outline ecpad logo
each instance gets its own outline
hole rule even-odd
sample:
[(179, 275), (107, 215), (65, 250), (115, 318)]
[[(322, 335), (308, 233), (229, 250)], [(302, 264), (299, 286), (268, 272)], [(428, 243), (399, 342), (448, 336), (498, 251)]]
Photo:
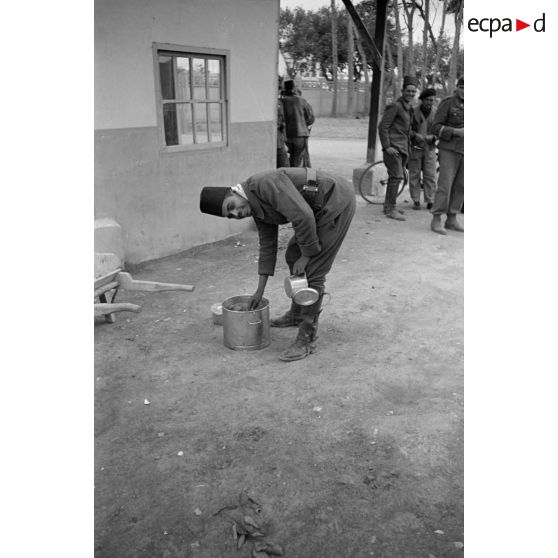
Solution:
[[(508, 32), (513, 31), (512, 20), (511, 18), (483, 18), (479, 20), (478, 18), (470, 18), (467, 23), (469, 31), (474, 32), (489, 32), (491, 39), (493, 34), (499, 31)], [(545, 13), (543, 13), (541, 17), (535, 20), (533, 24), (533, 28), (535, 32), (545, 32)], [(519, 19), (515, 19), (515, 31), (519, 31), (532, 25)]]

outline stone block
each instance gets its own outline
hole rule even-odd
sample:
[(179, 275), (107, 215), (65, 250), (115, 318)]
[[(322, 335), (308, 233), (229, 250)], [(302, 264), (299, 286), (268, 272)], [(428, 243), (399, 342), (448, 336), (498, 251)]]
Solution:
[(94, 249), (95, 253), (113, 253), (124, 263), (125, 255), (124, 241), (121, 227), (114, 219), (108, 218), (96, 219), (94, 225), (95, 229), (94, 236)]

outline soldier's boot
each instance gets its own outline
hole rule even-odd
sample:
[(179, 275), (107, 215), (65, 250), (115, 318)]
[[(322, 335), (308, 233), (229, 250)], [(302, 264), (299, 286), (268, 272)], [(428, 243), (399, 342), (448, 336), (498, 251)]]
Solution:
[(459, 232), (464, 232), (464, 227), (458, 223), (456, 214), (448, 214), (447, 219), (445, 223), (445, 228), (449, 230), (451, 230)]
[(280, 354), (279, 359), (283, 361), (293, 361), (305, 358), (309, 355), (315, 353), (317, 349), (317, 336), (319, 315), (321, 312), (321, 306), (323, 295), (320, 295), (319, 299), (314, 304), (305, 307), (301, 307), (301, 321), (296, 338), (292, 345), (285, 350)]
[(277, 318), (270, 320), (270, 326), (279, 328), (294, 327), (298, 326), (302, 320), (301, 315), (301, 306), (296, 304), (292, 301), (291, 307), (285, 314)]
[(406, 221), (406, 219), (403, 215), (399, 209), (398, 211), (395, 207), (387, 212), (386, 213), (386, 217), (396, 220), (401, 221)]
[(442, 215), (433, 215), (433, 217), (431, 223), (431, 229), (432, 231), (442, 235), (446, 235), (447, 234), (446, 230), (442, 227), (441, 216)]
[(388, 184), (386, 190), (386, 200), (384, 206), (384, 212), (387, 217), (395, 220), (402, 221), (407, 220), (403, 216), (403, 212), (397, 209), (396, 205), (397, 197), (397, 192), (399, 185), (399, 180), (395, 179), (389, 179)]

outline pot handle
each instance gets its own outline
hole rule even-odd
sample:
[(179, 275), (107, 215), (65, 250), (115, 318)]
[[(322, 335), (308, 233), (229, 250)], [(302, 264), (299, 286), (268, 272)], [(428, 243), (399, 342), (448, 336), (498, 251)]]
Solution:
[[(262, 323), (261, 319), (258, 321), (252, 322), (248, 322), (248, 325), (257, 325)], [(253, 309), (252, 312), (254, 316), (255, 320), (256, 318), (257, 320), (255, 312)]]

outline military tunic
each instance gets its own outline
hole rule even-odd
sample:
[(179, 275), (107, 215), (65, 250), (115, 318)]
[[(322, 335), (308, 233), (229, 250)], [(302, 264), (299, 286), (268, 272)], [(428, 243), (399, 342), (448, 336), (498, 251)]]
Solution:
[(408, 156), (410, 151), (410, 147), (409, 143), (411, 134), (412, 108), (404, 103), (403, 99), (399, 98), (392, 104), (387, 106), (378, 128), (379, 136), (384, 151), (389, 147), (393, 147), (398, 150), (401, 154)]
[(288, 223), (292, 224), (294, 235), (289, 242), (285, 257), (292, 275), (294, 264), (302, 254), (310, 258), (306, 268), (308, 285), (323, 292), (326, 275), (329, 271), (350, 225), (356, 206), (354, 190), (351, 184), (342, 178), (322, 171), (317, 171), (317, 192), (306, 191), (302, 188), (307, 185), (306, 168), (283, 168), (257, 174), (249, 178), (242, 184), (252, 211), (252, 215), (257, 227), (259, 236), (259, 250), (258, 273), (262, 275), (273, 275), (276, 265), (279, 225)]

